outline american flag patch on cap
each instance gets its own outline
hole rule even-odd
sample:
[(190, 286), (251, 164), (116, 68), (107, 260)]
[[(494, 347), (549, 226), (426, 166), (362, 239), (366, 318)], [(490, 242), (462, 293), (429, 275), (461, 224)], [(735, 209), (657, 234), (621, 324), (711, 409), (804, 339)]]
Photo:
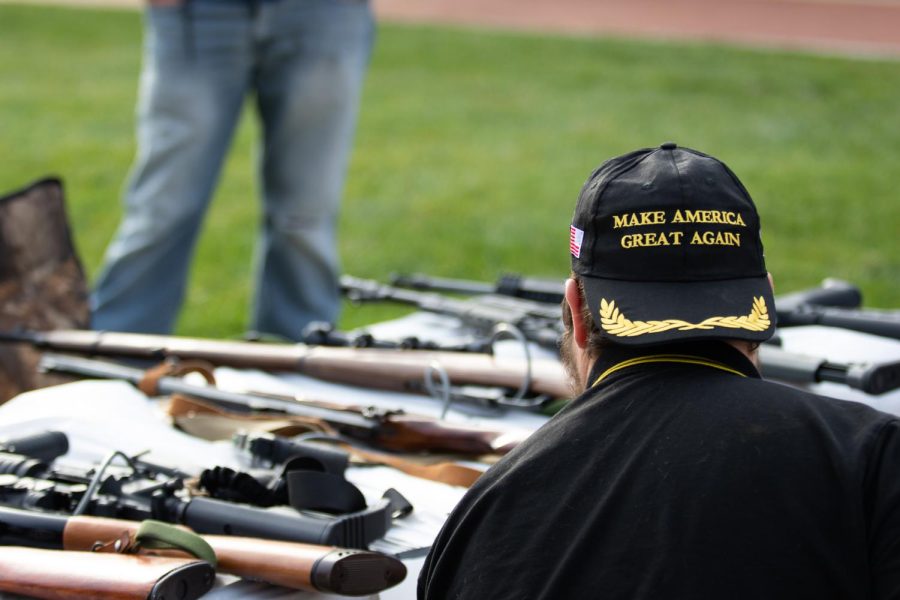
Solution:
[(581, 248), (584, 235), (584, 231), (577, 228), (572, 224), (570, 227), (570, 253), (576, 258), (580, 257)]

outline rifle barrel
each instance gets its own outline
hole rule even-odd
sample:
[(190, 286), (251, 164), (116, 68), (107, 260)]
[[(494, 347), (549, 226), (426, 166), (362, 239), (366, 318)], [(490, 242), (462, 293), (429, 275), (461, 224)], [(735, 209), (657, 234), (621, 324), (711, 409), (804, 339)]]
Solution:
[(394, 274), (389, 278), (393, 286), (423, 291), (436, 291), (474, 295), (493, 293), (497, 290), (491, 283), (470, 280), (434, 277), (419, 273), (409, 274)]

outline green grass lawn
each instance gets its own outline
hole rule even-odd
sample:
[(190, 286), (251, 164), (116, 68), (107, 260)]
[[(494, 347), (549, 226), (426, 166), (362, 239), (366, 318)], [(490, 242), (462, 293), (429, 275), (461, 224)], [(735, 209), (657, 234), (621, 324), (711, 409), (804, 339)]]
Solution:
[[(568, 271), (568, 224), (578, 191), (590, 170), (609, 156), (671, 139), (725, 159), (746, 184), (762, 212), (768, 264), (781, 293), (811, 286), (832, 275), (859, 284), (869, 306), (900, 307), (900, 109), (900, 61), (841, 58), (694, 44), (672, 44), (382, 25), (368, 78), (340, 224), (343, 266), (349, 274), (382, 279), (394, 271), (425, 271), (443, 276), (493, 279), (504, 271), (562, 278)], [(4, 5), (0, 7), (0, 191), (13, 189), (48, 173), (59, 174), (66, 182), (70, 214), (83, 262), (93, 278), (120, 215), (120, 194), (133, 153), (133, 115), (140, 56), (141, 22), (139, 13)], [(212, 206), (195, 260), (190, 295), (178, 327), (179, 334), (226, 338), (245, 330), (250, 288), (250, 257), (258, 214), (253, 166), (256, 122), (246, 113)], [(393, 312), (347, 307), (341, 326), (351, 328)]]

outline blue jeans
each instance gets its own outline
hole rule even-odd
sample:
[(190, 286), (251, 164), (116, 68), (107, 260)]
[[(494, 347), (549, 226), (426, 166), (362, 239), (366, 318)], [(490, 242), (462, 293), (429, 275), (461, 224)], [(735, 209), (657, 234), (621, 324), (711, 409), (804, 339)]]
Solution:
[(181, 6), (147, 8), (144, 57), (138, 105), (137, 154), (124, 200), (125, 215), (108, 250), (91, 298), (93, 329), (169, 334), (181, 306), (196, 238), (246, 97), (254, 96), (263, 134), (259, 161), (263, 214), (254, 260), (256, 282), (250, 328), (296, 340), (311, 320), (336, 321), (340, 305), (336, 229), (340, 199), (353, 135), (362, 84), (374, 37), (374, 22), (366, 0), (192, 0)]

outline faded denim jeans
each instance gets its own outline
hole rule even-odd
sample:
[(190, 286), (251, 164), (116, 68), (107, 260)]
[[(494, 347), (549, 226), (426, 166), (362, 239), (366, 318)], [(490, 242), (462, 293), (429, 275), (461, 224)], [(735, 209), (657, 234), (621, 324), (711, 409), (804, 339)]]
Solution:
[(124, 217), (109, 247), (91, 298), (93, 329), (155, 333), (171, 333), (182, 303), (196, 238), (246, 98), (252, 97), (262, 126), (259, 161), (263, 216), (254, 258), (255, 284), (250, 329), (297, 340), (310, 321), (336, 321), (340, 306), (336, 228), (341, 194), (356, 121), (360, 93), (374, 38), (374, 22), (366, 0), (191, 0), (183, 5), (147, 7), (145, 23), (144, 53), (138, 105), (137, 158), (124, 196)]

